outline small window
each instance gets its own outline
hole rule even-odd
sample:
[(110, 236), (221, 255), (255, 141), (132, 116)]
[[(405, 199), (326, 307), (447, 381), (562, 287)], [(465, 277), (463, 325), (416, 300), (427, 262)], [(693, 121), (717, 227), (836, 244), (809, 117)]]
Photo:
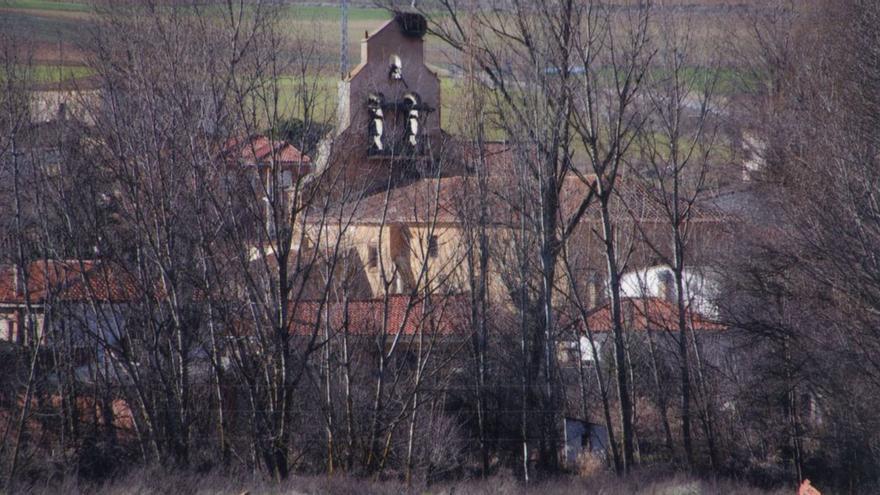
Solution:
[(368, 249), (368, 268), (376, 268), (378, 265), (378, 247), (375, 245), (370, 245)]
[(289, 170), (285, 170), (281, 172), (280, 182), (281, 182), (280, 186), (285, 189), (293, 187), (293, 183), (292, 172)]
[(437, 236), (431, 235), (428, 240), (428, 255), (433, 258), (436, 258), (438, 255), (438, 241)]

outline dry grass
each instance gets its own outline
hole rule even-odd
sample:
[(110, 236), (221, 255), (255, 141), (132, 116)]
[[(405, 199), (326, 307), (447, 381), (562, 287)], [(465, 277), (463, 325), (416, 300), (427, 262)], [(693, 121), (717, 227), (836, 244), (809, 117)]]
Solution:
[(17, 492), (41, 495), (60, 493), (77, 494), (93, 493), (105, 495), (128, 494), (140, 495), (165, 493), (198, 494), (226, 493), (231, 494), (332, 494), (336, 495), (409, 494), (450, 494), (467, 495), (474, 494), (519, 495), (544, 494), (576, 495), (589, 494), (614, 495), (713, 495), (717, 494), (752, 495), (790, 494), (795, 490), (766, 491), (732, 481), (699, 479), (680, 474), (651, 471), (642, 471), (628, 478), (620, 479), (606, 472), (595, 473), (588, 477), (562, 477), (526, 485), (511, 476), (498, 476), (485, 480), (471, 480), (427, 486), (417, 485), (409, 487), (398, 481), (375, 482), (347, 476), (297, 476), (279, 484), (245, 475), (178, 473), (164, 474), (156, 470), (140, 470), (102, 485), (81, 483), (69, 478), (58, 483), (33, 485), (26, 489), (19, 486)]

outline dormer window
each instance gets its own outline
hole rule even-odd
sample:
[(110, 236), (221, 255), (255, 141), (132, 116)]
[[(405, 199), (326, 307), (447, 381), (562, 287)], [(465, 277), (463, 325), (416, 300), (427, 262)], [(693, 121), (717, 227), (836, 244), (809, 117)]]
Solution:
[(402, 63), (401, 58), (397, 55), (391, 55), (390, 60), (389, 78), (392, 80), (403, 80), (402, 69)]

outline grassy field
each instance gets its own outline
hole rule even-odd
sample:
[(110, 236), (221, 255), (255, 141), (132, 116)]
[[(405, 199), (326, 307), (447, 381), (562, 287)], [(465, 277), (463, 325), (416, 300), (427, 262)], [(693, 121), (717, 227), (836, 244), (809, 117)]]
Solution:
[[(91, 22), (90, 5), (85, 1), (19, 0), (0, 0), (0, 33), (18, 40), (25, 46), (32, 48), (36, 67), (33, 79), (39, 83), (55, 83), (89, 76), (92, 72), (84, 65), (87, 54), (86, 43)], [(318, 101), (327, 102), (319, 105), (316, 117), (330, 121), (335, 115), (337, 79), (335, 75), (339, 50), (339, 7), (332, 5), (293, 5), (282, 6), (280, 24), (291, 40), (298, 38), (313, 40), (318, 44), (321, 72), (329, 75), (317, 78)], [(359, 61), (360, 52), (359, 45), (365, 31), (374, 32), (389, 16), (388, 12), (378, 8), (352, 7), (349, 12), (349, 44), (347, 48), (352, 67)], [(451, 118), (462, 94), (456, 80), (443, 78), (442, 124), (445, 129), (455, 133), (460, 123)], [(280, 81), (281, 96), (280, 109), (285, 116), (301, 117), (295, 101), (296, 86), (291, 78), (285, 78)], [(450, 58), (439, 41), (428, 39), (426, 58), (429, 64), (441, 68), (449, 66)], [(719, 75), (718, 91), (724, 94), (735, 92), (737, 75), (735, 69), (723, 69)], [(703, 68), (692, 68), (693, 74), (698, 80), (708, 79), (709, 75)]]
[[(82, 47), (88, 40), (89, 29), (92, 21), (89, 3), (45, 0), (0, 0), (0, 35), (17, 41), (19, 45), (31, 49), (35, 60), (42, 64), (49, 65), (60, 62), (67, 64), (83, 60), (86, 55)], [(319, 54), (326, 61), (328, 67), (335, 67), (339, 51), (340, 34), (339, 25), (339, 8), (331, 5), (287, 5), (280, 8), (280, 27), (285, 30), (290, 39), (299, 38), (313, 39), (318, 44)], [(349, 58), (354, 64), (358, 61), (361, 40), (365, 31), (373, 31), (390, 16), (385, 10), (376, 8), (352, 7), (349, 12), (348, 47)], [(436, 56), (437, 50), (432, 46), (429, 50), (432, 55), (428, 57), (435, 63), (442, 57)]]
[[(88, 12), (92, 9), (89, 4), (84, 2), (76, 2), (45, 0), (0, 0), (0, 8), (20, 10), (70, 12)], [(288, 5), (283, 8), (290, 15), (312, 17), (338, 18), (339, 8), (334, 6), (310, 5)], [(375, 8), (351, 7), (349, 11), (350, 20), (354, 21), (369, 20), (373, 21), (388, 18), (383, 10)]]
[(54, 83), (87, 77), (93, 74), (93, 71), (87, 67), (83, 66), (40, 65), (36, 65), (32, 67), (31, 77), (38, 83)]
[[(33, 46), (37, 44), (53, 44), (57, 51), (59, 42), (66, 46), (74, 46), (83, 40), (90, 22), (86, 14), (66, 15), (69, 13), (58, 11), (37, 11), (9, 9), (5, 10), (0, 7), (0, 31), (3, 35), (14, 39), (24, 46)], [(46, 12), (51, 12), (47, 15), (42, 15)]]
[(90, 8), (87, 4), (83, 3), (61, 1), (43, 0), (0, 0), (0, 8), (20, 9), (42, 11), (80, 12), (88, 12)]
[[(288, 15), (295, 17), (315, 18), (328, 20), (337, 23), (340, 15), (340, 8), (333, 6), (299, 6), (293, 5), (286, 8)], [(361, 7), (353, 8), (349, 7), (349, 22), (356, 22), (364, 21), (377, 22), (381, 22), (388, 19), (388, 14), (385, 10), (376, 8), (365, 8)]]

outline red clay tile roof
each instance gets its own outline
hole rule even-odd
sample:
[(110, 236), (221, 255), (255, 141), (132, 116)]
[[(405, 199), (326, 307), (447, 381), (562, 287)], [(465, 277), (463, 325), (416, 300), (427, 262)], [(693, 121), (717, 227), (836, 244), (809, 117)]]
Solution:
[[(96, 300), (103, 302), (122, 302), (131, 300), (137, 292), (135, 281), (128, 274), (108, 263), (91, 260), (41, 260), (32, 262), (27, 267), (27, 286), (29, 299), (32, 304), (42, 304), (51, 300), (72, 302)], [(24, 273), (14, 265), (1, 265), (0, 270), (0, 303), (13, 304), (25, 304)]]
[[(467, 206), (473, 201), (477, 186), (475, 177), (455, 177), (422, 179), (392, 188), (388, 193), (381, 191), (365, 197), (360, 202), (352, 201), (341, 207), (344, 212), (343, 218), (353, 217), (356, 223), (401, 223), (430, 223), (436, 217), (436, 221), (442, 223), (455, 223), (462, 219), (461, 214), (473, 210)], [(649, 222), (667, 221), (662, 204), (650, 186), (637, 179), (620, 177), (615, 185), (616, 193), (612, 206), (618, 219), (625, 221), (633, 217)], [(492, 177), (489, 186), (489, 206), (493, 222), (515, 224), (517, 220), (518, 198), (511, 196), (516, 185), (506, 178)], [(583, 199), (589, 194), (591, 177), (587, 176), (585, 180), (570, 174), (566, 179), (561, 190), (561, 216), (566, 219), (575, 214)], [(725, 220), (724, 215), (707, 206), (695, 206), (691, 213), (691, 222), (720, 222)], [(598, 220), (597, 204), (594, 198), (581, 221)]]
[[(622, 298), (621, 307), (625, 330), (630, 331), (661, 330), (678, 331), (678, 311), (676, 303), (660, 298), (650, 297), (646, 298)], [(611, 332), (612, 326), (610, 303), (595, 310), (588, 318), (588, 323), (592, 332)], [(725, 329), (726, 327), (694, 311), (686, 310), (685, 319), (694, 331), (720, 331)]]
[(234, 138), (229, 140), (225, 147), (227, 153), (237, 158), (241, 164), (252, 166), (270, 164), (273, 159), (277, 162), (287, 165), (297, 165), (308, 164), (312, 161), (309, 156), (304, 154), (289, 142), (279, 139), (274, 140), (262, 135), (254, 135), (247, 138)]
[[(382, 298), (359, 300), (352, 300), (347, 303), (339, 302), (328, 303), (330, 316), (330, 327), (332, 332), (341, 332), (347, 327), (349, 333), (353, 335), (376, 335), (386, 329), (387, 334), (394, 335), (402, 331), (403, 335), (414, 335), (421, 331), (428, 335), (449, 335), (460, 332), (465, 328), (464, 311), (467, 307), (466, 296), (438, 296), (431, 299), (431, 303), (427, 308), (422, 299), (413, 298), (408, 295), (388, 295), (387, 302)], [(317, 321), (322, 324), (317, 330), (321, 333), (326, 322), (328, 306), (321, 307), (320, 303), (315, 301), (302, 301), (293, 305), (292, 325), (291, 334), (310, 335), (315, 331)]]
[(457, 211), (457, 204), (465, 187), (467, 179), (462, 176), (436, 179), (421, 179), (392, 189), (386, 194), (385, 190), (365, 197), (359, 202), (351, 201), (342, 207), (346, 219), (351, 213), (357, 223), (382, 223), (384, 218), (384, 223), (430, 223), (434, 221), (436, 213), (436, 222), (456, 222), (458, 218)]
[[(393, 223), (427, 223), (435, 219), (441, 223), (456, 223), (462, 220), (462, 213), (473, 212), (478, 187), (475, 175), (452, 175), (439, 178), (435, 177), (409, 180), (392, 185), (390, 191), (382, 190), (370, 193), (358, 200), (345, 196), (343, 204), (335, 204), (331, 214), (332, 218), (350, 218), (356, 223), (366, 224)], [(517, 193), (519, 178), (524, 172), (517, 167), (517, 156), (509, 144), (491, 142), (484, 144), (483, 153), (489, 182), (487, 196), (492, 221), (497, 224), (518, 224), (519, 197)], [(646, 222), (668, 222), (660, 193), (649, 183), (637, 177), (620, 175), (617, 180), (611, 206), (618, 221), (626, 221), (633, 218)], [(571, 171), (566, 176), (560, 190), (560, 214), (564, 220), (573, 217), (595, 181), (595, 175)], [(456, 174), (474, 167), (478, 159), (476, 146), (463, 142), (460, 148), (452, 149), (447, 161), (461, 162), (449, 169)], [(694, 222), (724, 222), (731, 219), (706, 202), (691, 206), (690, 219)], [(581, 221), (598, 221), (597, 203), (594, 199)], [(315, 222), (324, 221), (319, 210), (309, 221)], [(683, 201), (682, 208), (688, 207)]]

